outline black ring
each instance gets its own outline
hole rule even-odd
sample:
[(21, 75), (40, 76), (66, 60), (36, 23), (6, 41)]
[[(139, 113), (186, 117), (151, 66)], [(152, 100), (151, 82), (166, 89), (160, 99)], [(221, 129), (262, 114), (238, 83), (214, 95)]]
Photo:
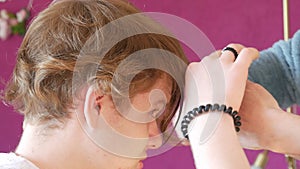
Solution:
[(227, 50), (233, 53), (235, 57), (235, 61), (237, 59), (238, 55), (238, 53), (234, 48), (230, 47), (226, 47), (222, 50), (223, 52)]

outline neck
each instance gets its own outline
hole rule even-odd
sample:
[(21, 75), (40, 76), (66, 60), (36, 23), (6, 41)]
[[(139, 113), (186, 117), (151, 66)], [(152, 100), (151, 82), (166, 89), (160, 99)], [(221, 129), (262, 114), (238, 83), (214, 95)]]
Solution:
[(76, 120), (68, 119), (68, 123), (64, 124), (64, 128), (50, 129), (42, 129), (40, 126), (28, 125), (24, 128), (23, 134), (20, 142), (15, 153), (27, 159), (41, 169), (63, 168), (68, 169), (90, 168), (87, 157), (86, 158), (87, 149), (83, 148), (83, 144), (82, 143), (84, 138), (79, 131), (82, 131), (78, 125)]

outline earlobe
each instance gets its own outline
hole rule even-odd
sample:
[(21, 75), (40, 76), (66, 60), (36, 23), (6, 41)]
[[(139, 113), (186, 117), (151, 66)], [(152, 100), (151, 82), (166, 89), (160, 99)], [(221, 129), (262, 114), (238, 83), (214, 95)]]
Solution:
[(90, 129), (94, 129), (97, 127), (97, 123), (98, 119), (100, 116), (100, 112), (101, 106), (99, 102), (99, 98), (97, 101), (97, 95), (96, 97), (95, 90), (94, 91), (93, 87), (89, 87), (88, 92), (87, 90), (84, 106), (84, 114), (87, 125)]

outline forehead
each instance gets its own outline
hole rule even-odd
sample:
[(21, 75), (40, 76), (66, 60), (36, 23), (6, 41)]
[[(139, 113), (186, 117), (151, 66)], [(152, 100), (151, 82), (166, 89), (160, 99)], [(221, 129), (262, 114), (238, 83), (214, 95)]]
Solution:
[[(165, 75), (161, 76), (163, 77), (157, 79), (153, 86), (148, 90), (147, 91), (147, 95), (152, 94), (154, 97), (159, 95), (162, 94), (164, 95), (164, 100), (165, 98), (167, 102), (169, 102), (171, 98), (172, 88), (172, 81)], [(162, 99), (163, 98), (159, 96), (158, 98), (157, 96), (158, 101)], [(164, 93), (161, 93), (162, 91)], [(161, 92), (159, 92), (160, 90)]]
[(151, 87), (142, 92), (137, 93), (132, 99), (132, 103), (133, 103), (135, 107), (141, 110), (144, 110), (149, 108), (150, 104), (157, 105), (162, 104), (166, 104), (170, 102), (172, 95), (171, 97), (172, 87), (172, 81), (168, 78), (165, 76), (162, 77), (157, 79)]

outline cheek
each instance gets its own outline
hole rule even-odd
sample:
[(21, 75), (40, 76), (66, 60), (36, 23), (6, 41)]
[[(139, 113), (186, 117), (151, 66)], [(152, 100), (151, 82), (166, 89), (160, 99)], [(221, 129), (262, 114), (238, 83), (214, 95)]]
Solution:
[(110, 113), (102, 114), (108, 124), (115, 130), (121, 134), (122, 134), (128, 137), (139, 138), (146, 138), (148, 135), (148, 125), (144, 123), (139, 123), (128, 120), (115, 110), (112, 110), (108, 111), (104, 111)]
[(148, 133), (148, 125), (146, 124), (140, 124), (133, 122), (132, 122), (128, 120), (122, 119), (116, 127), (115, 129), (122, 134), (123, 134), (129, 137), (138, 138), (147, 138), (149, 134)]

